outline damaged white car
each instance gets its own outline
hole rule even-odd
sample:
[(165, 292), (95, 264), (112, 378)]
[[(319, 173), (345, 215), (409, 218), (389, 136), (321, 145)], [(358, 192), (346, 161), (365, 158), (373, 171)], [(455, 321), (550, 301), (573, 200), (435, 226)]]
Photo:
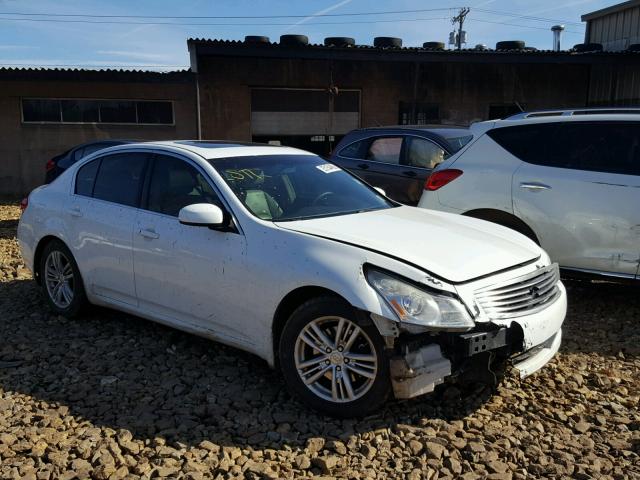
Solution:
[(562, 323), (566, 313), (566, 293), (558, 275), (558, 268), (536, 244), (512, 230), (479, 220), (399, 205), (345, 171), (315, 155), (291, 148), (190, 141), (170, 142), (132, 144), (103, 150), (78, 162), (51, 184), (35, 190), (28, 198), (18, 229), (20, 248), (54, 312), (75, 316), (87, 302), (112, 307), (247, 350), (280, 368), (289, 389), (307, 404), (335, 416), (359, 416), (377, 409), (391, 394), (406, 399), (429, 392), (439, 383), (475, 369), (488, 369), (491, 361), (509, 360), (526, 376), (548, 363), (560, 346)]

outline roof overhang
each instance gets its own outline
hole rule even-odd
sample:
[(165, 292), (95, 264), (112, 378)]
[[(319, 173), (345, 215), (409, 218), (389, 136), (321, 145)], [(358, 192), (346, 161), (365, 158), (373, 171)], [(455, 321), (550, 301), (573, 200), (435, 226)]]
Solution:
[(192, 61), (190, 66), (197, 68), (198, 58), (207, 56), (228, 57), (244, 57), (286, 59), (310, 59), (344, 61), (407, 62), (420, 63), (456, 63), (565, 64), (626, 63), (640, 63), (640, 52), (586, 52), (582, 53), (570, 51), (525, 51), (515, 50), (507, 51), (485, 50), (445, 50), (437, 51), (412, 47), (398, 48), (379, 48), (367, 46), (343, 47), (328, 47), (321, 45), (291, 46), (274, 43), (254, 44), (236, 41), (188, 39), (188, 44)]
[(608, 7), (592, 12), (582, 15), (581, 18), (582, 21), (587, 21), (591, 20), (614, 13), (620, 12), (633, 7), (640, 6), (640, 0), (632, 0), (625, 2)]

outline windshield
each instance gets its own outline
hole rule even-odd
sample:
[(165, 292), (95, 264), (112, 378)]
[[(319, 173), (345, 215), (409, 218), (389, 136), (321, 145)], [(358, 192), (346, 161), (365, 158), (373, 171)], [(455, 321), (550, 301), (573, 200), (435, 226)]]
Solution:
[(333, 216), (389, 208), (395, 205), (377, 192), (337, 166), (315, 155), (267, 155), (265, 156), (237, 157), (210, 160), (211, 165), (217, 170), (236, 195), (251, 213), (264, 220), (284, 221)]
[(444, 138), (451, 147), (451, 153), (455, 153), (461, 149), (473, 139), (473, 135), (469, 129), (457, 127), (454, 128), (450, 127), (445, 128), (430, 128), (429, 131), (437, 134)]

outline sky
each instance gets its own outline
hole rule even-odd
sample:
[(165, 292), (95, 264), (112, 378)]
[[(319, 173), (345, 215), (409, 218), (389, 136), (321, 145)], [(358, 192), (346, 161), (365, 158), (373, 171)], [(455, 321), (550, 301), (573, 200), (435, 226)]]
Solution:
[[(482, 43), (493, 49), (499, 40), (524, 40), (528, 46), (549, 50), (552, 45), (551, 26), (557, 23), (566, 24), (561, 46), (568, 48), (584, 40), (584, 25), (580, 19), (580, 15), (613, 5), (612, 0), (470, 0), (468, 4), (455, 0), (428, 1), (423, 0), (182, 0), (0, 0), (0, 66), (49, 66), (95, 68), (110, 67), (161, 70), (188, 68), (189, 60), (186, 43), (187, 37), (200, 38), (242, 40), (245, 35), (266, 35), (276, 42), (283, 33), (306, 34), (312, 43), (321, 43), (326, 36), (351, 36), (360, 44), (372, 45), (374, 36), (391, 36), (403, 38), (403, 46), (421, 46), (424, 41), (448, 41), (448, 34), (452, 29), (451, 18), (459, 7), (471, 8), (465, 24), (469, 48)], [(390, 11), (403, 13), (370, 14)]]

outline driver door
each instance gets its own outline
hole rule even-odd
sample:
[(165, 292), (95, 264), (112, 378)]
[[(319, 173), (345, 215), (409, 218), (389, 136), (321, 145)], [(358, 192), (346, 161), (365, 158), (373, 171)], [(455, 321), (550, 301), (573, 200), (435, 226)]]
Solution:
[(230, 305), (229, 300), (246, 286), (246, 239), (241, 233), (216, 231), (205, 227), (188, 226), (178, 223), (178, 213), (183, 206), (199, 203), (212, 203), (224, 208), (216, 192), (203, 172), (188, 160), (180, 157), (162, 154), (154, 156), (143, 196), (143, 203), (136, 220), (134, 232), (134, 269), (136, 290), (140, 307), (171, 324), (177, 323), (184, 327), (201, 331), (232, 344), (247, 345), (247, 340), (238, 323), (232, 320), (242, 315), (242, 305)]

